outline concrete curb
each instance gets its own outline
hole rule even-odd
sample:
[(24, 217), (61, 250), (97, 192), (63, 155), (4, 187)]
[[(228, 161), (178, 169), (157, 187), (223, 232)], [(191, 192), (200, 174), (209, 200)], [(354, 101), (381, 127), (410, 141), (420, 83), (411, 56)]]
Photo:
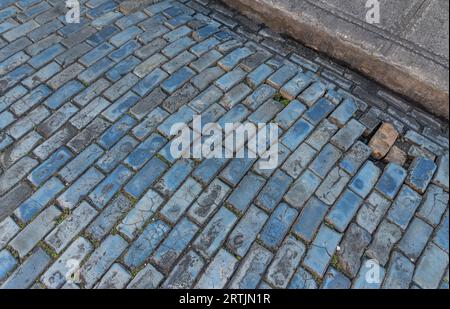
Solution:
[(346, 63), (350, 67), (363, 73), (390, 89), (421, 105), (427, 110), (437, 116), (447, 119), (449, 118), (449, 88), (448, 67), (430, 59), (400, 44), (350, 21), (328, 12), (306, 1), (290, 0), (221, 0), (228, 6), (238, 10), (245, 15), (267, 25), (278, 32), (288, 34), (305, 45)]

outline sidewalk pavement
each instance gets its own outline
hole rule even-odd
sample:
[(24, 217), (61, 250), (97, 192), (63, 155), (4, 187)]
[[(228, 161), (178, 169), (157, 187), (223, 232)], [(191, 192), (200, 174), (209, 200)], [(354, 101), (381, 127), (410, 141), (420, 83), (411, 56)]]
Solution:
[(434, 114), (447, 119), (449, 110), (448, 97), (449, 80), (448, 76), (449, 60), (449, 2), (445, 0), (380, 0), (380, 24), (370, 24), (366, 22), (366, 0), (251, 0), (223, 0), (223, 2), (280, 32), (285, 33), (300, 41), (304, 44), (327, 54), (343, 62), (389, 88), (420, 104)]

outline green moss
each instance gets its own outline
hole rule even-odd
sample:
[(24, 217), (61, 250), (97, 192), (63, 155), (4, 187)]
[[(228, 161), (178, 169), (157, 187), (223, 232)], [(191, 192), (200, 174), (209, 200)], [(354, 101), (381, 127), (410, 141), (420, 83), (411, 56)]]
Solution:
[(283, 96), (282, 94), (278, 92), (278, 93), (275, 94), (273, 98), (275, 101), (279, 102), (285, 106), (289, 105), (289, 104), (291, 101)]
[(68, 208), (64, 209), (60, 216), (58, 217), (56, 221), (56, 225), (58, 225), (62, 223), (65, 219), (69, 217), (71, 213), (70, 209), (66, 209)]
[(56, 260), (58, 258), (58, 254), (48, 245), (43, 241), (42, 240), (39, 244), (42, 249), (54, 260)]

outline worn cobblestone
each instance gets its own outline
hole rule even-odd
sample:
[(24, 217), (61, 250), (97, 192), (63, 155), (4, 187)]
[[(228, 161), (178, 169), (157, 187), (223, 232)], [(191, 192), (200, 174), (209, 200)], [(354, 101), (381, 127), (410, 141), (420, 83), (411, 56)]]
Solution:
[[(65, 7), (53, 0), (5, 1), (0, 6), (0, 288), (6, 288), (310, 288), (448, 288), (448, 190), (448, 126), (365, 78), (239, 14), (215, 0), (161, 0), (131, 14), (116, 0), (81, 1), (81, 24), (64, 23)], [(169, 150), (174, 139), (169, 132), (174, 123), (192, 124), (192, 116), (199, 114), (203, 117), (202, 129), (209, 122), (217, 122), (223, 127), (229, 122), (276, 123), (280, 128), (279, 159), (273, 170), (259, 168), (263, 158), (174, 158)], [(380, 282), (367, 282), (370, 258), (380, 262)], [(67, 282), (71, 262), (80, 263), (80, 281)]]

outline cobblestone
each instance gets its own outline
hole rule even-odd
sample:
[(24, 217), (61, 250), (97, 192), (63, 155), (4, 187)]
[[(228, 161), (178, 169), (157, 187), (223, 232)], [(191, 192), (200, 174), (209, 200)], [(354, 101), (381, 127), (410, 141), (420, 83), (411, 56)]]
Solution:
[[(309, 288), (435, 288), (448, 286), (448, 126), (370, 81), (267, 28), (261, 27), (215, 0), (159, 1), (131, 14), (117, 1), (81, 1), (81, 24), (64, 24), (64, 7), (52, 0), (8, 1), (0, 6), (0, 282), (2, 288)], [(276, 123), (280, 128), (279, 159), (274, 169), (261, 169), (262, 158), (175, 158), (169, 150), (175, 137), (170, 134), (171, 125), (180, 122), (192, 125), (192, 116), (202, 114), (203, 124), (216, 121), (223, 127), (229, 122)], [(380, 282), (368, 282), (365, 275), (371, 270), (369, 258), (380, 262)], [(66, 282), (73, 260), (79, 262), (81, 281)]]

